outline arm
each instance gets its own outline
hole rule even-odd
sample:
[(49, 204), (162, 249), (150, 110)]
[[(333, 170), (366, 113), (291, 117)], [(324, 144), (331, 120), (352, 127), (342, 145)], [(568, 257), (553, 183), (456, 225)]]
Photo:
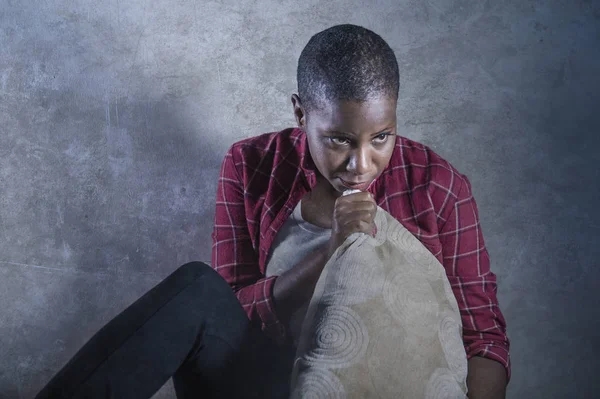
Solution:
[(361, 232), (372, 235), (374, 225), (373, 221), (378, 207), (370, 193), (362, 192), (340, 197), (336, 199), (332, 216), (332, 226), (331, 235), (328, 243), (304, 257), (300, 262), (279, 277), (275, 284), (274, 295), (278, 314), (288, 322), (290, 314), (311, 298), (317, 282), (324, 267), (328, 260), (349, 235), (355, 232)]
[(491, 272), (488, 252), (485, 246), (479, 220), (477, 206), (473, 197), (469, 180), (463, 175), (454, 175), (462, 182), (456, 200), (440, 232), (442, 247), (443, 264), (459, 306), (463, 327), (463, 339), (468, 360), (468, 374), (467, 383), (469, 391), (469, 398), (504, 398), (505, 389), (510, 377), (509, 341), (506, 335), (506, 324), (496, 297), (497, 287), (495, 274)]
[(277, 276), (266, 277), (259, 271), (258, 255), (253, 246), (248, 226), (249, 220), (246, 214), (244, 196), (244, 188), (236, 167), (234, 147), (232, 146), (227, 153), (223, 161), (217, 187), (214, 229), (212, 235), (213, 239), (211, 265), (227, 282), (232, 288), (251, 322), (259, 324), (264, 333), (282, 344), (287, 338), (285, 327), (275, 313), (272, 292)]
[(469, 389), (468, 394), (469, 399), (485, 398), (486, 399), (504, 399), (506, 394), (507, 376), (504, 366), (499, 362), (478, 356), (475, 356), (468, 360), (468, 370), (467, 385)]
[(308, 254), (297, 265), (280, 275), (276, 281), (273, 290), (274, 301), (277, 313), (287, 326), (289, 322), (291, 314), (311, 298), (316, 284), (325, 265), (329, 257), (326, 244), (318, 250)]
[(279, 276), (265, 277), (260, 271), (258, 264), (258, 255), (253, 246), (248, 226), (249, 222), (245, 207), (243, 183), (235, 166), (241, 163), (233, 145), (224, 157), (217, 189), (211, 265), (231, 286), (251, 322), (260, 323), (262, 330), (281, 344), (290, 338), (287, 328), (291, 314), (310, 298), (321, 272), (329, 257), (329, 249), (327, 245), (307, 255), (296, 266)]

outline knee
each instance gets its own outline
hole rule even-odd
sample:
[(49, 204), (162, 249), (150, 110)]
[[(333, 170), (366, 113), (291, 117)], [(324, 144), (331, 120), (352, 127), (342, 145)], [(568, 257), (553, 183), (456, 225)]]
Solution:
[(222, 276), (217, 273), (212, 267), (207, 264), (203, 262), (197, 261), (193, 261), (182, 265), (177, 269), (175, 273), (181, 277), (187, 280), (197, 280), (201, 278), (211, 285), (218, 284), (224, 284), (229, 287), (227, 283)]

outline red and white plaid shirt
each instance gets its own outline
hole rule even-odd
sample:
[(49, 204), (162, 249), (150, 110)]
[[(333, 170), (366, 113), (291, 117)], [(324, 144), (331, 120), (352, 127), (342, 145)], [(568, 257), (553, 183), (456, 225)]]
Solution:
[[(369, 189), (378, 205), (397, 219), (402, 225), (419, 239), (443, 265), (459, 306), (463, 325), (463, 339), (468, 359), (476, 355), (499, 361), (504, 366), (510, 379), (509, 341), (506, 335), (506, 323), (498, 305), (496, 277), (491, 271), (489, 256), (485, 247), (476, 205), (469, 180), (449, 163), (426, 146), (401, 136), (396, 136), (395, 148), (389, 164)], [(281, 344), (289, 344), (291, 339), (288, 327), (283, 325), (274, 310), (272, 290), (277, 276), (265, 277), (267, 255), (276, 235), (303, 196), (315, 186), (317, 171), (309, 152), (305, 134), (300, 128), (290, 128), (238, 141), (230, 147), (222, 164), (216, 197), (216, 208), (211, 263), (213, 268), (229, 283), (251, 321), (260, 324), (263, 332)]]

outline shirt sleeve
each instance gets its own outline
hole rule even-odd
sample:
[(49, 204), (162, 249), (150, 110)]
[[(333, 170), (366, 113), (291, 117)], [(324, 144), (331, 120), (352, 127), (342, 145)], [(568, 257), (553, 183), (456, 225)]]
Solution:
[(468, 360), (476, 355), (500, 362), (505, 368), (510, 381), (511, 371), (509, 352), (509, 340), (506, 334), (506, 323), (498, 304), (496, 276), (490, 269), (490, 259), (484, 243), (476, 202), (472, 194), (471, 184), (466, 176), (458, 174), (462, 182), (451, 212), (440, 232), (440, 240), (442, 244), (443, 263), (460, 310), (463, 327), (463, 339)]
[(217, 187), (214, 229), (212, 235), (212, 248), (211, 265), (227, 282), (231, 287), (251, 322), (260, 325), (262, 331), (281, 345), (289, 338), (283, 323), (278, 318), (275, 312), (272, 292), (277, 276), (265, 277), (260, 271), (258, 261), (258, 255), (253, 246), (249, 231), (244, 196), (244, 188), (233, 158), (233, 145), (226, 154), (222, 164)]

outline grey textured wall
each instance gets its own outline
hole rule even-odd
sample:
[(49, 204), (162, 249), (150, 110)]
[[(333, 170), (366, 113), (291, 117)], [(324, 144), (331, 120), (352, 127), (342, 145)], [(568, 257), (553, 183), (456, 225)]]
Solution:
[[(508, 398), (592, 398), (592, 389), (598, 389), (598, 318), (591, 317), (598, 307), (599, 245), (600, 15), (599, 1), (567, 0), (436, 0), (342, 1), (297, 1), (87, 0), (0, 0), (0, 339), (0, 398), (31, 398), (95, 331), (181, 264), (191, 260), (209, 260), (217, 173), (226, 148), (237, 139), (294, 126), (290, 95), (296, 91), (296, 63), (301, 50), (314, 33), (338, 23), (357, 23), (380, 33), (396, 51), (402, 76), (398, 112), (398, 133), (431, 146), (471, 179), (494, 272), (498, 275), (500, 303), (508, 323), (514, 373)], [(154, 397), (173, 398), (169, 383)]]

